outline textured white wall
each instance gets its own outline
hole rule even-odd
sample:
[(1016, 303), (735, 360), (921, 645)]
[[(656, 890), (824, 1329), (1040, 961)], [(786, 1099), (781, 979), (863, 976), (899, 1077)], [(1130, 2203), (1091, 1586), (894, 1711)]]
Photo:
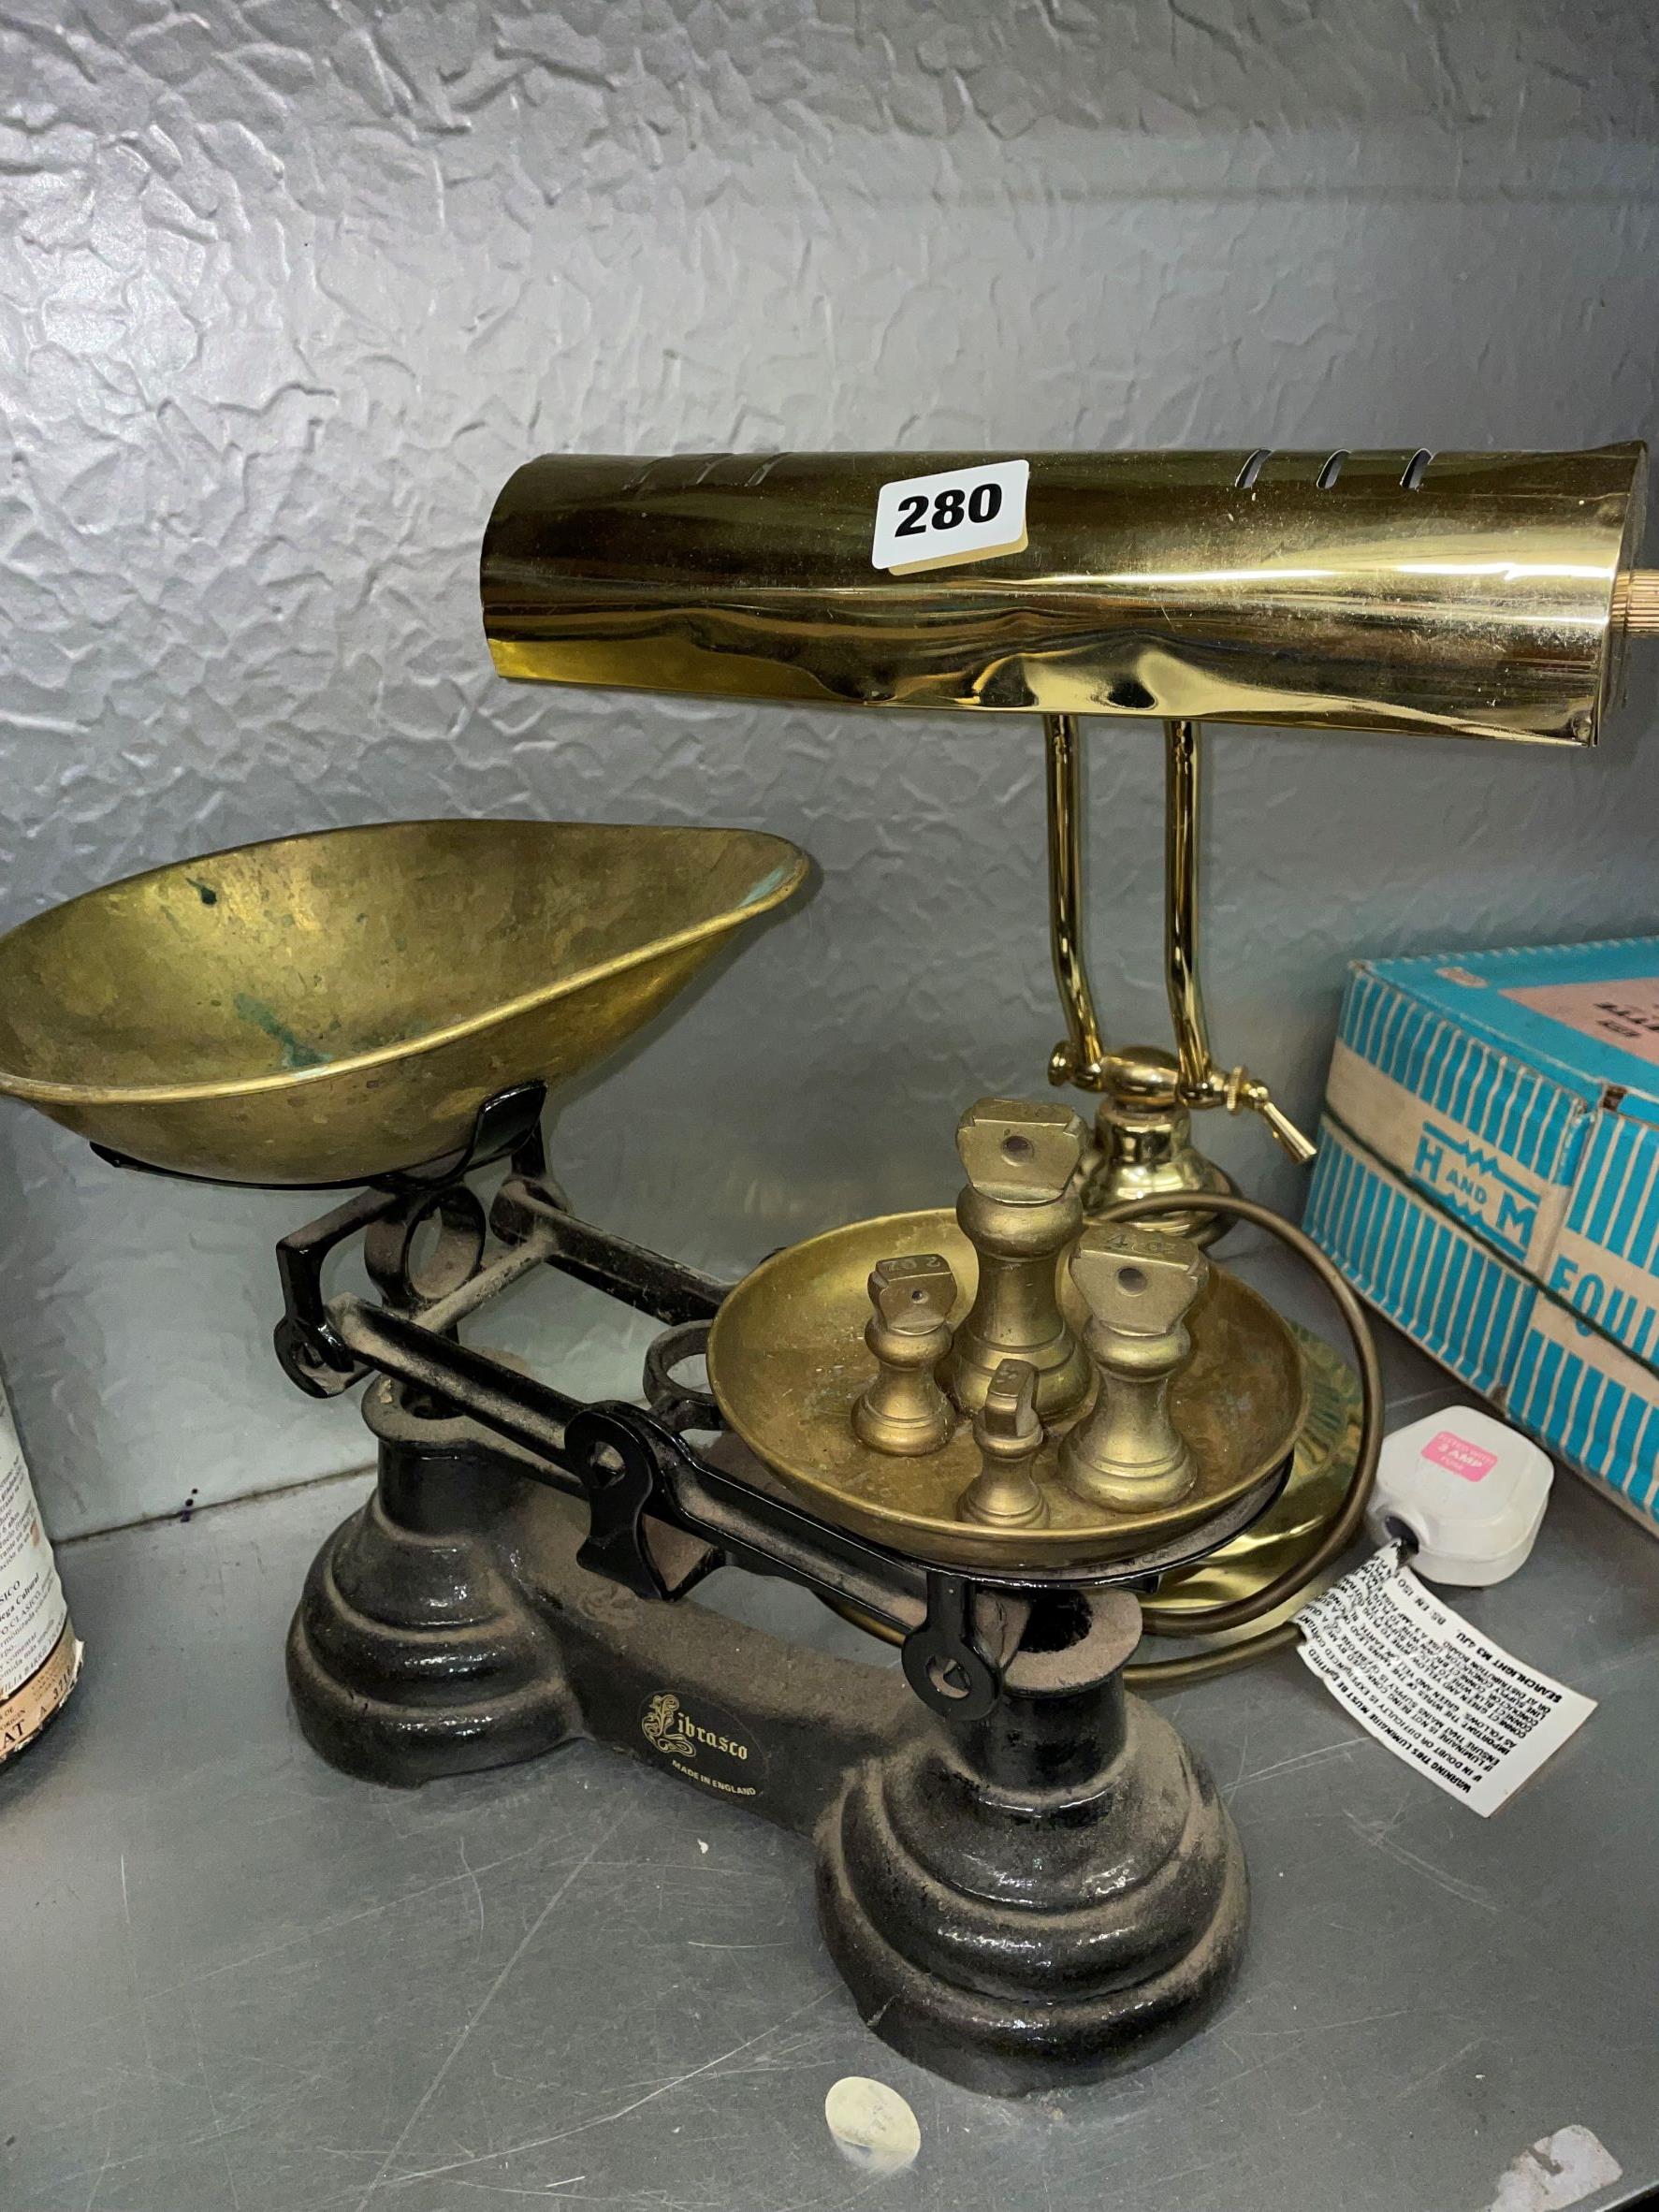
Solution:
[[(955, 1112), (982, 1088), (1038, 1088), (1055, 1028), (1043, 941), (1037, 731), (512, 691), (490, 676), (474, 600), (481, 522), (510, 468), (538, 450), (1182, 444), (1557, 445), (1652, 432), (1659, 312), (1659, 114), (1652, 0), (1003, 0), (996, 8), (910, 0), (418, 0), (399, 8), (342, 0), (0, 0), (0, 558), (3, 922), (119, 873), (206, 848), (327, 823), (446, 810), (753, 822), (797, 837), (823, 866), (820, 894), (559, 1116), (557, 1161), (585, 1210), (710, 1264), (733, 1264), (837, 1216), (948, 1195)], [(1347, 955), (1659, 926), (1650, 858), (1659, 771), (1652, 664), (1602, 755), (1571, 759), (1448, 744), (1221, 735), (1214, 742), (1208, 984), (1218, 1045), (1265, 1070), (1311, 1115)], [(353, 1407), (300, 1401), (269, 1361), (273, 1240), (307, 1205), (123, 1178), (18, 1107), (0, 1112), (1, 1345), (51, 1521), (63, 1534), (348, 1466), (365, 1456)], [(1091, 736), (1094, 963), (1118, 1033), (1163, 1034), (1157, 968), (1157, 733), (1101, 722)], [(630, 1383), (641, 1341), (568, 1287), (532, 1286), (496, 1335), (608, 1387)], [(1256, 1187), (1294, 1195), (1264, 1135), (1209, 1132)]]

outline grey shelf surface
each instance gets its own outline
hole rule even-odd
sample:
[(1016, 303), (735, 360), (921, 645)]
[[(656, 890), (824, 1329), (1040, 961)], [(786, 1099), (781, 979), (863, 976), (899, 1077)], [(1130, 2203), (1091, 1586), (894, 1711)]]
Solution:
[[(1500, 1814), (1484, 1823), (1423, 1783), (1359, 1731), (1291, 1654), (1164, 1701), (1220, 1782), (1243, 1833), (1253, 1876), (1253, 1928), (1240, 1990), (1213, 2030), (1159, 2065), (1110, 2086), (1022, 2105), (978, 2099), (910, 2067), (865, 2031), (817, 1941), (806, 1846), (618, 1756), (578, 1746), (531, 1766), (399, 1793), (345, 1780), (308, 1752), (285, 1706), (281, 1640), (311, 1552), (366, 1487), (355, 1478), (68, 1546), (60, 1561), (88, 1652), (85, 1680), (50, 1737), (0, 1774), (0, 2205), (7, 2212), (463, 2212), (561, 2203), (649, 2212), (802, 2212), (865, 2202), (948, 2212), (1081, 2205), (1125, 2212), (1485, 2212), (1515, 2156), (1568, 2123), (1591, 2128), (1624, 2167), (1625, 2181), (1582, 2201), (1599, 2212), (1659, 2183), (1659, 1548), (1574, 1477), (1561, 1477), (1535, 1560), (1512, 1583), (1454, 1602), (1520, 1654), (1601, 1700), (1582, 1734)], [(826, 2088), (846, 2073), (876, 2074), (916, 2108), (924, 2149), (909, 2174), (875, 2182), (842, 2163), (821, 2117)], [(874, 1650), (796, 1592), (721, 1578), (711, 1592), (735, 1612), (866, 1657)], [(1395, 1340), (1388, 1351), (1396, 1414), (1448, 1396), (1443, 1378)], [(1295, 1306), (1275, 1264), (1246, 1268)]]

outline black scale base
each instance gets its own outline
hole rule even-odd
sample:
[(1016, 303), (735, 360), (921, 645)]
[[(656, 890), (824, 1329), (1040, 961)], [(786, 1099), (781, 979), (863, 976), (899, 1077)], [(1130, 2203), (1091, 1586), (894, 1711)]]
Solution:
[(909, 2059), (977, 2090), (1012, 2096), (1084, 2083), (1142, 2063), (1191, 2034), (1221, 2000), (1238, 1963), (1246, 1919), (1246, 1878), (1237, 1832), (1201, 1767), (1171, 1725), (1125, 1690), (1121, 1670), (1140, 1633), (1136, 1600), (1113, 1589), (1061, 1595), (1036, 1614), (988, 1716), (964, 1721), (928, 1711), (894, 1666), (861, 1665), (796, 1647), (695, 1604), (653, 1605), (575, 1564), (588, 1514), (520, 1471), (511, 1448), (465, 1418), (425, 1419), (385, 1379), (371, 1386), (365, 1412), (381, 1443), (377, 1492), (326, 1544), (310, 1575), (288, 1640), (289, 1684), (307, 1739), (339, 1768), (401, 1785), (527, 1759), (585, 1736), (753, 1811), (808, 1840), (816, 1858), (819, 1911), (826, 1944), (870, 2028)]

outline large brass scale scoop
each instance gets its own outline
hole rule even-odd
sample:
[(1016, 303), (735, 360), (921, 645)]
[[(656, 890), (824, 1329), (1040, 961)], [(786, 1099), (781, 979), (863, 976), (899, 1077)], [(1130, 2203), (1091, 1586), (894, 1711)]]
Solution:
[(463, 1148), (482, 1100), (517, 1083), (566, 1079), (606, 1055), (670, 1002), (741, 929), (788, 898), (806, 876), (807, 857), (783, 838), (744, 830), (514, 821), (427, 821), (336, 830), (247, 846), (135, 875), (50, 910), (0, 939), (0, 1086), (106, 1150), (167, 1172), (269, 1186), (343, 1185), (430, 1164)]

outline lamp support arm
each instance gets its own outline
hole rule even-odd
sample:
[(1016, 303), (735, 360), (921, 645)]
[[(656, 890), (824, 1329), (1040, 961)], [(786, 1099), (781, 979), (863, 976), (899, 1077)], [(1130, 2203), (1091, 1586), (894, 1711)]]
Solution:
[(1102, 1090), (1105, 1050), (1086, 967), (1082, 913), (1082, 776), (1078, 718), (1069, 713), (1042, 716), (1045, 752), (1050, 940), (1054, 970), (1068, 1033), (1050, 1056), (1050, 1081), (1057, 1085), (1070, 1084), (1089, 1091)]
[(1194, 720), (1171, 719), (1165, 721), (1166, 757), (1165, 928), (1166, 982), (1176, 1044), (1181, 1101), (1190, 1107), (1223, 1105), (1231, 1113), (1245, 1107), (1259, 1113), (1283, 1149), (1300, 1165), (1312, 1160), (1316, 1147), (1277, 1105), (1265, 1084), (1242, 1066), (1226, 1072), (1216, 1065), (1210, 1045), (1199, 967), (1199, 849), (1201, 812), (1201, 727)]
[[(1199, 966), (1200, 724), (1188, 719), (1166, 720), (1165, 853), (1165, 949), (1166, 984), (1177, 1052), (1177, 1099), (1180, 1105), (1259, 1112), (1287, 1154), (1302, 1164), (1313, 1158), (1315, 1147), (1274, 1102), (1266, 1084), (1243, 1067), (1223, 1070), (1211, 1052)], [(1050, 1056), (1050, 1081), (1099, 1093), (1111, 1087), (1114, 1059), (1102, 1035), (1087, 969), (1082, 907), (1082, 768), (1077, 716), (1051, 713), (1042, 717), (1045, 753), (1050, 941), (1054, 970), (1068, 1033)]]

